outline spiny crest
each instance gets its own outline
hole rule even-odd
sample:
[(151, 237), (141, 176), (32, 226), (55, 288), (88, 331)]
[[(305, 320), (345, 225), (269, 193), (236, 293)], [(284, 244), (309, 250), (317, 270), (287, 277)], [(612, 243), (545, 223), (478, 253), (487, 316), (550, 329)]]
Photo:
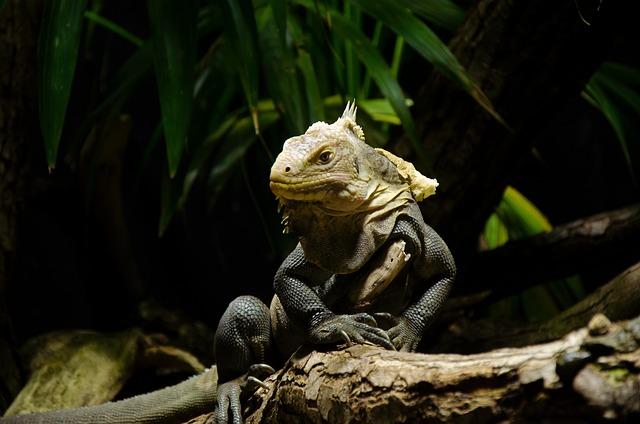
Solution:
[(353, 102), (349, 101), (348, 101), (344, 111), (341, 117), (342, 118), (348, 118), (356, 122), (357, 107), (354, 100)]
[(315, 122), (306, 130), (305, 134), (312, 134), (315, 132), (328, 132), (341, 126), (350, 131), (361, 141), (365, 142), (365, 137), (362, 128), (358, 125), (356, 121), (357, 107), (354, 100), (353, 102), (349, 101), (341, 117), (337, 119), (334, 123), (330, 125), (322, 121)]
[(341, 117), (335, 123), (340, 123), (353, 132), (360, 140), (364, 142), (365, 138), (364, 133), (361, 127), (356, 122), (357, 107), (354, 99), (353, 102), (348, 101), (344, 111)]

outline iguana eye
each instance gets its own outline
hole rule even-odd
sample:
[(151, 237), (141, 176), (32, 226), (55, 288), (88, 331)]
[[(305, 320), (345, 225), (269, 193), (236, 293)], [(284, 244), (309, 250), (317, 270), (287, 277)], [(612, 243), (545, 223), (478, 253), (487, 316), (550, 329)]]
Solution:
[(323, 163), (324, 164), (328, 163), (333, 157), (333, 152), (326, 150), (328, 151), (323, 151), (318, 157), (319, 162)]

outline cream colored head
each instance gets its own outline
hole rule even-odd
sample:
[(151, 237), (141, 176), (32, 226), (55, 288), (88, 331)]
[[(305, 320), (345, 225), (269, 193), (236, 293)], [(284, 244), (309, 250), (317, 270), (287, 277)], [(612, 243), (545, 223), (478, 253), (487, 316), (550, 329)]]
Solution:
[(327, 207), (338, 210), (347, 210), (367, 199), (370, 177), (367, 164), (363, 163), (362, 158), (371, 153), (362, 150), (372, 150), (364, 141), (363, 131), (356, 123), (356, 104), (348, 103), (341, 117), (332, 124), (317, 122), (310, 126), (304, 134), (286, 140), (282, 149), (271, 169), (270, 180), (270, 188), (277, 197), (284, 201), (315, 202)]

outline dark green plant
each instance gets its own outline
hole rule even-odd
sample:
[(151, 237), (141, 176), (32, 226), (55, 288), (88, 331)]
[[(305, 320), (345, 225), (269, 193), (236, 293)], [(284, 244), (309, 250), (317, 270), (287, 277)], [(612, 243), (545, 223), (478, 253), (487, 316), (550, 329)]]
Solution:
[[(47, 4), (56, 14), (46, 13), (40, 43), (41, 52), (54, 52), (41, 57), (39, 69), (43, 76), (62, 74), (62, 84), (41, 77), (40, 103), (43, 137), (50, 166), (54, 166), (71, 85), (82, 20), (110, 31), (135, 45), (137, 49), (113, 76), (111, 85), (93, 111), (86, 115), (86, 128), (101, 114), (124, 103), (150, 70), (155, 75), (161, 112), (159, 119), (161, 131), (149, 143), (149, 153), (160, 139), (165, 141), (170, 179), (165, 179), (159, 232), (163, 233), (175, 212), (186, 204), (190, 188), (196, 180), (206, 180), (215, 194), (230, 173), (236, 171), (244, 152), (255, 141), (261, 142), (269, 155), (268, 143), (263, 137), (264, 129), (280, 120), (289, 136), (301, 132), (313, 121), (335, 117), (347, 99), (355, 98), (365, 115), (372, 144), (384, 145), (389, 133), (389, 124), (402, 124), (420, 159), (424, 157), (408, 107), (411, 103), (397, 79), (405, 43), (430, 64), (458, 84), (492, 114), (497, 116), (490, 103), (442, 41), (429, 27), (429, 22), (452, 31), (460, 22), (464, 12), (450, 0), (407, 2), (324, 1), (296, 0), (198, 2), (148, 1), (148, 17), (151, 30), (151, 39), (144, 40), (100, 14), (101, 1), (91, 2), (91, 10), (84, 10), (84, 3), (78, 2), (72, 7), (61, 1), (55, 0)], [(388, 55), (381, 39), (391, 38), (394, 48)], [(252, 123), (253, 135), (247, 133), (247, 122)], [(75, 30), (68, 31), (69, 21)]]
[[(83, 25), (87, 32), (105, 30), (129, 42), (134, 50), (109, 79), (108, 88), (100, 93), (94, 107), (83, 116), (81, 126), (87, 133), (101, 117), (119, 111), (150, 75), (155, 79), (160, 110), (145, 153), (134, 174), (144, 175), (153, 152), (164, 142), (167, 173), (159, 183), (162, 201), (157, 230), (162, 236), (177, 212), (188, 207), (189, 194), (197, 184), (206, 187), (210, 205), (214, 205), (232, 175), (241, 174), (250, 192), (249, 172), (243, 161), (248, 151), (257, 142), (269, 162), (285, 138), (303, 132), (312, 121), (337, 118), (348, 98), (357, 101), (370, 144), (384, 146), (394, 126), (401, 126), (415, 150), (418, 168), (423, 166), (424, 155), (409, 108), (413, 103), (400, 84), (403, 60), (410, 54), (426, 68), (432, 67), (453, 81), (498, 121), (502, 121), (489, 101), (446, 46), (446, 38), (462, 23), (465, 11), (451, 0), (344, 0), (241, 0), (201, 1), (149, 0), (146, 9), (151, 35), (146, 39), (127, 30), (123, 25), (102, 15), (102, 1), (93, 0), (85, 10), (85, 1), (47, 0), (39, 46), (39, 98), (41, 127), (49, 166), (54, 167), (72, 85), (78, 48), (81, 43)], [(632, 133), (640, 110), (640, 72), (621, 64), (604, 64), (585, 88), (584, 97), (602, 111), (615, 130), (632, 173), (638, 170)], [(516, 190), (508, 188), (495, 214), (489, 218), (483, 236), (489, 249), (508, 241), (551, 229), (544, 215)], [(553, 283), (547, 293), (538, 296), (546, 306), (528, 308), (552, 313), (581, 296), (580, 283), (575, 280)], [(278, 126), (277, 138), (269, 137), (270, 128)]]

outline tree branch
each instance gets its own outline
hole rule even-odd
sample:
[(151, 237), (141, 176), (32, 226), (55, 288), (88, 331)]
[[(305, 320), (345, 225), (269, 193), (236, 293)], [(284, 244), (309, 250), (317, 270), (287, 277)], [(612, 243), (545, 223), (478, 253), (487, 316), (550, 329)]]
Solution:
[(469, 282), (464, 288), (477, 292), (490, 289), (496, 295), (510, 295), (524, 290), (537, 283), (580, 273), (584, 274), (593, 271), (614, 273), (640, 260), (640, 205), (636, 205), (599, 214), (556, 227), (553, 231), (525, 239), (513, 241), (497, 249), (480, 253), (471, 262), (468, 268), (462, 271), (461, 279), (467, 278)]
[[(558, 340), (546, 344), (498, 350), (472, 355), (441, 354), (437, 355), (414, 354), (383, 350), (377, 347), (359, 345), (336, 351), (298, 351), (283, 369), (266, 381), (270, 389), (260, 390), (249, 402), (247, 423), (254, 424), (272, 422), (284, 423), (415, 422), (494, 422), (508, 417), (510, 421), (563, 420), (591, 420), (602, 417), (621, 418), (640, 413), (640, 400), (637, 395), (640, 385), (640, 319), (613, 325), (603, 315), (598, 315), (587, 327), (570, 333)], [(202, 416), (190, 423), (205, 422), (207, 416)]]
[(438, 341), (433, 342), (437, 351), (475, 352), (507, 346), (520, 346), (552, 340), (580, 327), (585, 325), (594, 314), (601, 313), (615, 320), (627, 319), (640, 314), (640, 262), (624, 271), (578, 303), (546, 322), (526, 325), (521, 325), (491, 320), (462, 320), (449, 327), (449, 331), (443, 333)]

